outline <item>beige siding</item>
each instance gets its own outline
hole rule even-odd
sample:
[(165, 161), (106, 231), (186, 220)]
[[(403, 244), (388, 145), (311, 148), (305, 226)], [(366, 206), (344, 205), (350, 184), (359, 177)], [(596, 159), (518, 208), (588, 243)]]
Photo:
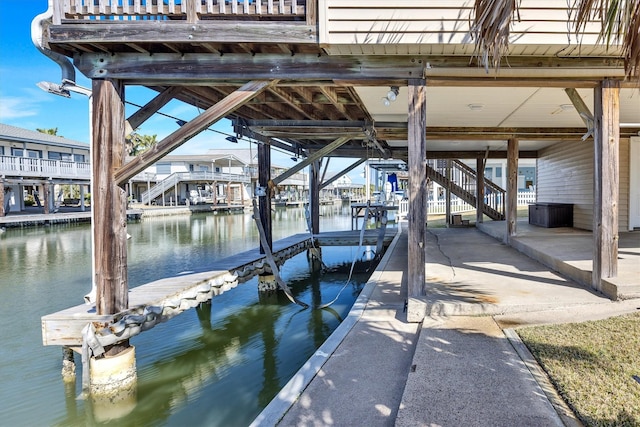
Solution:
[[(559, 143), (540, 151), (537, 163), (537, 202), (570, 203), (574, 205), (574, 228), (592, 230), (593, 208), (593, 165), (594, 161), (593, 140)], [(629, 183), (629, 139), (621, 139), (620, 144), (619, 206), (619, 231), (627, 231), (628, 223)]]
[[(377, 53), (381, 49), (388, 54), (402, 54), (409, 50), (408, 46), (422, 45), (421, 53), (469, 54), (473, 52), (473, 42), (469, 34), (473, 2), (465, 0), (384, 0), (319, 0), (319, 41), (331, 51), (340, 50), (339, 45), (351, 46), (356, 50), (364, 45), (372, 45)], [(519, 19), (514, 20), (511, 31), (512, 54), (529, 55), (556, 55), (561, 48), (563, 56), (582, 55), (616, 55), (616, 48), (604, 53), (601, 46), (595, 47), (600, 24), (593, 22), (586, 26), (580, 49), (575, 36), (569, 29), (566, 3), (555, 0), (522, 0)]]
[(630, 139), (620, 139), (619, 156), (620, 156), (619, 173), (619, 231), (628, 231), (629, 218), (630, 172)]
[(537, 164), (537, 202), (573, 203), (573, 216), (574, 227), (588, 230), (592, 230), (593, 192), (593, 141), (559, 142), (541, 151)]

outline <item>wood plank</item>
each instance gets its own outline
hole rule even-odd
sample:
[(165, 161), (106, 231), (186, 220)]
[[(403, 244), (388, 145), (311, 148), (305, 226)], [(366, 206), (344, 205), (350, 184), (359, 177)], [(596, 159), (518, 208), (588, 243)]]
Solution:
[(594, 90), (594, 151), (594, 191), (593, 234), (594, 244), (592, 284), (596, 290), (602, 291), (602, 279), (617, 277), (618, 238), (619, 167), (619, 84), (617, 80), (605, 79), (600, 86)]
[(122, 184), (151, 165), (201, 132), (242, 105), (269, 86), (275, 84), (277, 81), (253, 81), (244, 85), (171, 134), (141, 154), (137, 156), (130, 162), (116, 170), (115, 175), (116, 182)]
[(426, 87), (422, 79), (409, 80), (408, 137), (409, 200), (408, 223), (408, 297), (415, 297), (426, 296), (426, 273), (425, 269), (426, 253), (426, 223), (427, 219), (426, 204), (427, 198), (426, 177)]

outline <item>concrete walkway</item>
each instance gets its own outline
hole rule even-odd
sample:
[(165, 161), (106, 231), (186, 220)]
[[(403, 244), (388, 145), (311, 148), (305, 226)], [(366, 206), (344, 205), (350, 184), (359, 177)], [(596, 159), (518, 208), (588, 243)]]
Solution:
[(640, 300), (613, 302), (580, 286), (473, 228), (469, 229), (429, 229), (426, 267), (430, 293), (428, 299), (429, 316), (420, 324), (407, 323), (403, 282), (406, 278), (407, 241), (404, 233), (397, 237), (356, 303), (349, 316), (256, 420), (253, 425), (314, 426), (477, 426), (559, 426), (575, 422), (553, 395), (553, 391), (536, 368), (535, 363), (508, 327), (558, 321), (580, 321), (638, 311)]

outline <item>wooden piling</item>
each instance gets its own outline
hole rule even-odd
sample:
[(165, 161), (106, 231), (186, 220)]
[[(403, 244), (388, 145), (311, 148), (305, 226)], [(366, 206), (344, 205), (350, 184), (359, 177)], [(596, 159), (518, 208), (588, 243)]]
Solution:
[[(128, 300), (126, 228), (126, 191), (118, 186), (113, 173), (124, 164), (125, 154), (124, 86), (120, 81), (106, 80), (93, 80), (93, 131), (92, 140), (94, 144), (92, 153), (93, 159), (93, 187), (92, 196), (94, 228), (95, 261), (96, 307), (98, 314), (113, 314), (128, 308)], [(117, 354), (128, 347), (128, 341), (105, 349), (107, 355)]]

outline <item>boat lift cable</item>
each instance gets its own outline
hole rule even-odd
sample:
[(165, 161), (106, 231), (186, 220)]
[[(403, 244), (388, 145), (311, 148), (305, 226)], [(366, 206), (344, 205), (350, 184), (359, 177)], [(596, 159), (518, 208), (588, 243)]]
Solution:
[[(318, 248), (315, 245), (315, 241), (314, 236), (312, 231), (311, 220), (310, 215), (309, 206), (308, 203), (305, 209), (305, 219), (307, 227), (308, 232), (309, 230), (311, 246), (313, 247), (313, 249), (317, 251)], [(327, 266), (325, 264), (320, 257), (320, 261), (322, 266), (322, 270), (324, 271), (328, 270)]]
[(366, 222), (369, 215), (369, 209), (370, 201), (367, 201), (367, 205), (364, 214), (363, 223), (359, 239), (359, 244), (354, 257), (347, 280), (343, 286), (332, 301), (321, 305), (316, 308), (323, 309), (327, 308), (337, 301), (341, 294), (349, 283), (350, 283), (357, 258), (363, 243), (365, 230), (366, 230)]
[(260, 220), (256, 199), (252, 199), (253, 207), (253, 216), (259, 232), (261, 244), (264, 250), (266, 259), (270, 266), (276, 282), (290, 301), (306, 308), (310, 306), (294, 297), (289, 287), (284, 282), (280, 276), (278, 268), (267, 240), (264, 228)]

